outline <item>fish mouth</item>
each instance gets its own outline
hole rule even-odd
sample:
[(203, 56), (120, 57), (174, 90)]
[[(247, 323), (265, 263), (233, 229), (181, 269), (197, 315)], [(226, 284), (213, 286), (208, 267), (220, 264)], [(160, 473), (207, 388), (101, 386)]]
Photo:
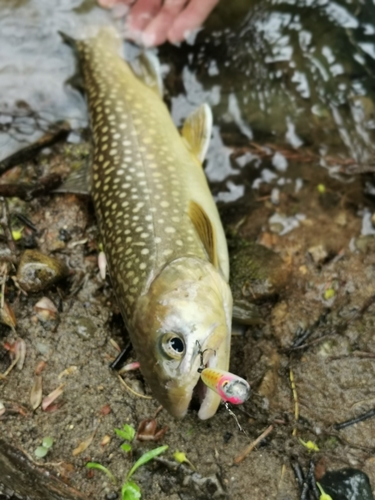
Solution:
[[(220, 396), (210, 389), (202, 382), (200, 377), (194, 389), (200, 391), (200, 407), (198, 412), (198, 416), (201, 420), (205, 420), (211, 418), (216, 412), (221, 401)], [(212, 354), (208, 359), (204, 366), (206, 368), (216, 368), (218, 363), (218, 359), (216, 355)]]
[[(193, 398), (196, 394), (200, 402), (200, 406), (198, 412), (198, 416), (202, 421), (211, 418), (216, 412), (221, 400), (220, 396), (213, 391), (207, 388), (200, 378), (200, 372), (197, 370), (202, 367), (200, 361), (200, 357), (198, 356), (190, 373), (190, 383), (183, 386), (175, 385), (171, 380), (168, 388), (167, 386), (170, 404), (168, 410), (175, 418), (183, 418), (186, 414)], [(215, 368), (218, 364), (218, 356), (213, 352), (206, 357), (204, 364), (204, 368)]]

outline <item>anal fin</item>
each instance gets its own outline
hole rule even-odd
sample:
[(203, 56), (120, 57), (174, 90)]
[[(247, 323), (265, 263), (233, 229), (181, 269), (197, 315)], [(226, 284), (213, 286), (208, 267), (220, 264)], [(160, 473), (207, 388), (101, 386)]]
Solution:
[(53, 192), (61, 193), (69, 193), (86, 195), (90, 195), (90, 161), (86, 161), (78, 170), (74, 170), (68, 177), (62, 185)]

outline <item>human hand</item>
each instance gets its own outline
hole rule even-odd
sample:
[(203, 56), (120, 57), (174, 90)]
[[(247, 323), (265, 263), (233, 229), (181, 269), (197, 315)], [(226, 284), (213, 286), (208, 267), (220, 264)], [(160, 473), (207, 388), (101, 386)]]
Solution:
[(216, 5), (219, 0), (97, 0), (102, 7), (110, 8), (117, 4), (122, 4), (129, 5), (130, 9), (126, 21), (127, 37), (147, 47), (156, 46), (168, 41), (172, 43), (180, 42), (187, 38), (191, 32), (199, 27), (205, 20)]

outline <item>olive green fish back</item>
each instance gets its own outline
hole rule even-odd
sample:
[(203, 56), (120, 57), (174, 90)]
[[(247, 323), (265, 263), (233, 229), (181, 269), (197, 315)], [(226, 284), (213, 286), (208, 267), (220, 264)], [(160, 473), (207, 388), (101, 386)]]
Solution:
[[(181, 256), (191, 255), (207, 260), (207, 255), (188, 215), (189, 195), (187, 187), (191, 170), (199, 168), (181, 139), (164, 104), (158, 95), (135, 77), (132, 71), (117, 53), (116, 41), (111, 33), (102, 32), (99, 37), (78, 43), (93, 131), (94, 155), (91, 177), (91, 190), (100, 226), (106, 255), (116, 293), (121, 299), (120, 304), (127, 319), (131, 318), (137, 297), (146, 291), (149, 285), (161, 268), (170, 261)], [(203, 173), (199, 173), (202, 177), (202, 182), (206, 183)]]

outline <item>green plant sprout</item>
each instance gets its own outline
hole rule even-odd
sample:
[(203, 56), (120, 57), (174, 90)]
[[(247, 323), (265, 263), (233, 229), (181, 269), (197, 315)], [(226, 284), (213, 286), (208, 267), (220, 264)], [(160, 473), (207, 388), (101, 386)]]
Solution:
[(319, 483), (320, 482), (316, 482), (317, 486), (318, 487), (321, 494), (320, 496), (320, 500), (333, 500), (331, 496), (325, 493), (323, 489)]
[(133, 466), (127, 475), (124, 483), (121, 490), (121, 500), (136, 500), (141, 498), (141, 494), (139, 486), (137, 484), (130, 480), (131, 477), (137, 469), (141, 466), (145, 464), (168, 449), (168, 445), (165, 445), (149, 451), (143, 454), (137, 461)]
[[(143, 454), (135, 463), (131, 468), (126, 477), (121, 489), (121, 500), (137, 500), (141, 498), (141, 491), (139, 486), (135, 482), (130, 480), (130, 479), (139, 467), (145, 464), (168, 449), (168, 445), (165, 445), (149, 451)], [(115, 434), (122, 439), (129, 442), (124, 443), (120, 446), (126, 453), (132, 450), (130, 442), (134, 439), (136, 433), (134, 428), (126, 423), (122, 429), (115, 429)], [(87, 462), (86, 467), (90, 469), (96, 469), (103, 472), (117, 485), (116, 479), (109, 469), (96, 462)]]
[(318, 452), (319, 450), (319, 448), (313, 441), (309, 440), (306, 442), (299, 438), (300, 443), (306, 448), (307, 448), (309, 452)]
[(116, 479), (112, 473), (111, 474), (110, 470), (99, 463), (95, 462), (88, 462), (86, 465), (87, 468), (92, 469), (100, 470), (106, 474), (111, 480), (116, 486), (117, 484), (117, 483)]
[[(133, 441), (134, 438), (136, 433), (134, 428), (131, 426), (127, 424), (125, 424), (122, 429), (115, 429), (115, 433), (122, 439), (129, 442)], [(126, 452), (130, 452), (131, 450), (131, 444), (126, 442), (121, 445), (121, 448)]]
[(45, 437), (44, 439), (43, 437), (42, 445), (36, 448), (34, 452), (34, 455), (38, 458), (42, 458), (46, 456), (52, 446), (54, 441), (52, 437)]
[(186, 463), (191, 466), (191, 467), (195, 472), (196, 468), (194, 466), (186, 456), (187, 455), (183, 452), (176, 451), (173, 455), (174, 458), (178, 463), (183, 464), (181, 463)]

